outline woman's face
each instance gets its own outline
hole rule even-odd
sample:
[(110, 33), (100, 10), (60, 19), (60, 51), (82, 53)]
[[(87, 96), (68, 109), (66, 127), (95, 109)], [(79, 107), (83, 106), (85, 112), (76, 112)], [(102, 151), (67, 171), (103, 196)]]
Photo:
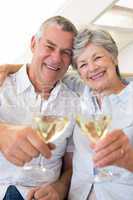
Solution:
[(113, 61), (112, 56), (107, 50), (102, 47), (94, 45), (94, 44), (91, 43), (87, 45), (80, 55), (77, 60), (77, 67), (81, 77), (91, 88), (100, 92), (105, 90), (109, 90), (109, 89), (111, 86), (114, 78), (117, 76), (116, 71), (116, 67), (117, 61), (115, 62)]

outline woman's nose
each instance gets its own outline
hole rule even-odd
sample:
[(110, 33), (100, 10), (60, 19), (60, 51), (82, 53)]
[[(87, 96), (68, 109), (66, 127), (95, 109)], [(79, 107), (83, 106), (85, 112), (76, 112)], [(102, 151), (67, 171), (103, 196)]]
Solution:
[(93, 62), (88, 62), (88, 69), (91, 73), (92, 72), (98, 69), (98, 66)]

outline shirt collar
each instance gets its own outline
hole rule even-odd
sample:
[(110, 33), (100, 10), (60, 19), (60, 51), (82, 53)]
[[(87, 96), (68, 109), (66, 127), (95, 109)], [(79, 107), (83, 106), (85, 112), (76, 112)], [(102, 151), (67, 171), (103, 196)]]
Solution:
[(129, 97), (129, 96), (133, 95), (132, 92), (133, 88), (132, 90), (133, 86), (133, 84), (131, 81), (122, 91), (117, 94), (111, 94), (110, 97), (112, 101), (117, 103), (120, 102), (124, 103), (126, 106), (127, 101), (128, 103)]
[(27, 69), (28, 65), (26, 64), (24, 64), (16, 74), (16, 78), (17, 92), (19, 94), (23, 92), (30, 87), (33, 88), (31, 81), (30, 81), (28, 76)]
[(49, 96), (48, 100), (51, 100), (49, 101), (56, 99), (56, 98), (58, 95), (61, 89), (63, 83), (61, 82), (63, 81), (58, 81), (58, 82), (51, 92), (50, 96)]
[[(27, 69), (28, 65), (26, 64), (24, 64), (20, 69), (17, 73), (16, 71), (16, 80), (17, 90), (17, 94), (23, 93), (23, 92), (29, 88), (31, 88), (35, 93), (35, 90), (28, 76)], [(58, 82), (54, 88), (51, 92), (49, 99), (54, 98), (56, 98), (61, 88), (62, 83), (63, 85), (62, 81), (58, 81)]]

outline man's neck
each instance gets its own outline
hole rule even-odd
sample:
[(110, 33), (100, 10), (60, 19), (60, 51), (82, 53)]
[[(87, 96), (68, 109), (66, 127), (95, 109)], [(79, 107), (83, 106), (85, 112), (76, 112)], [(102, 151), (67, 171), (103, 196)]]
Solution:
[(51, 84), (43, 82), (37, 80), (35, 76), (30, 69), (30, 67), (28, 64), (27, 71), (27, 72), (29, 79), (31, 82), (34, 88), (36, 93), (41, 95), (42, 98), (47, 100), (49, 97), (53, 89), (56, 87), (57, 83), (57, 81), (55, 84)]

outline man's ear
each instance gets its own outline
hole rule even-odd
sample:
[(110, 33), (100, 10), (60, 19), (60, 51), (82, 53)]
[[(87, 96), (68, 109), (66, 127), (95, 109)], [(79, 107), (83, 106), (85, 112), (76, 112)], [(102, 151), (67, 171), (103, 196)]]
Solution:
[(31, 41), (31, 50), (33, 54), (36, 46), (36, 37), (34, 36), (32, 36)]

